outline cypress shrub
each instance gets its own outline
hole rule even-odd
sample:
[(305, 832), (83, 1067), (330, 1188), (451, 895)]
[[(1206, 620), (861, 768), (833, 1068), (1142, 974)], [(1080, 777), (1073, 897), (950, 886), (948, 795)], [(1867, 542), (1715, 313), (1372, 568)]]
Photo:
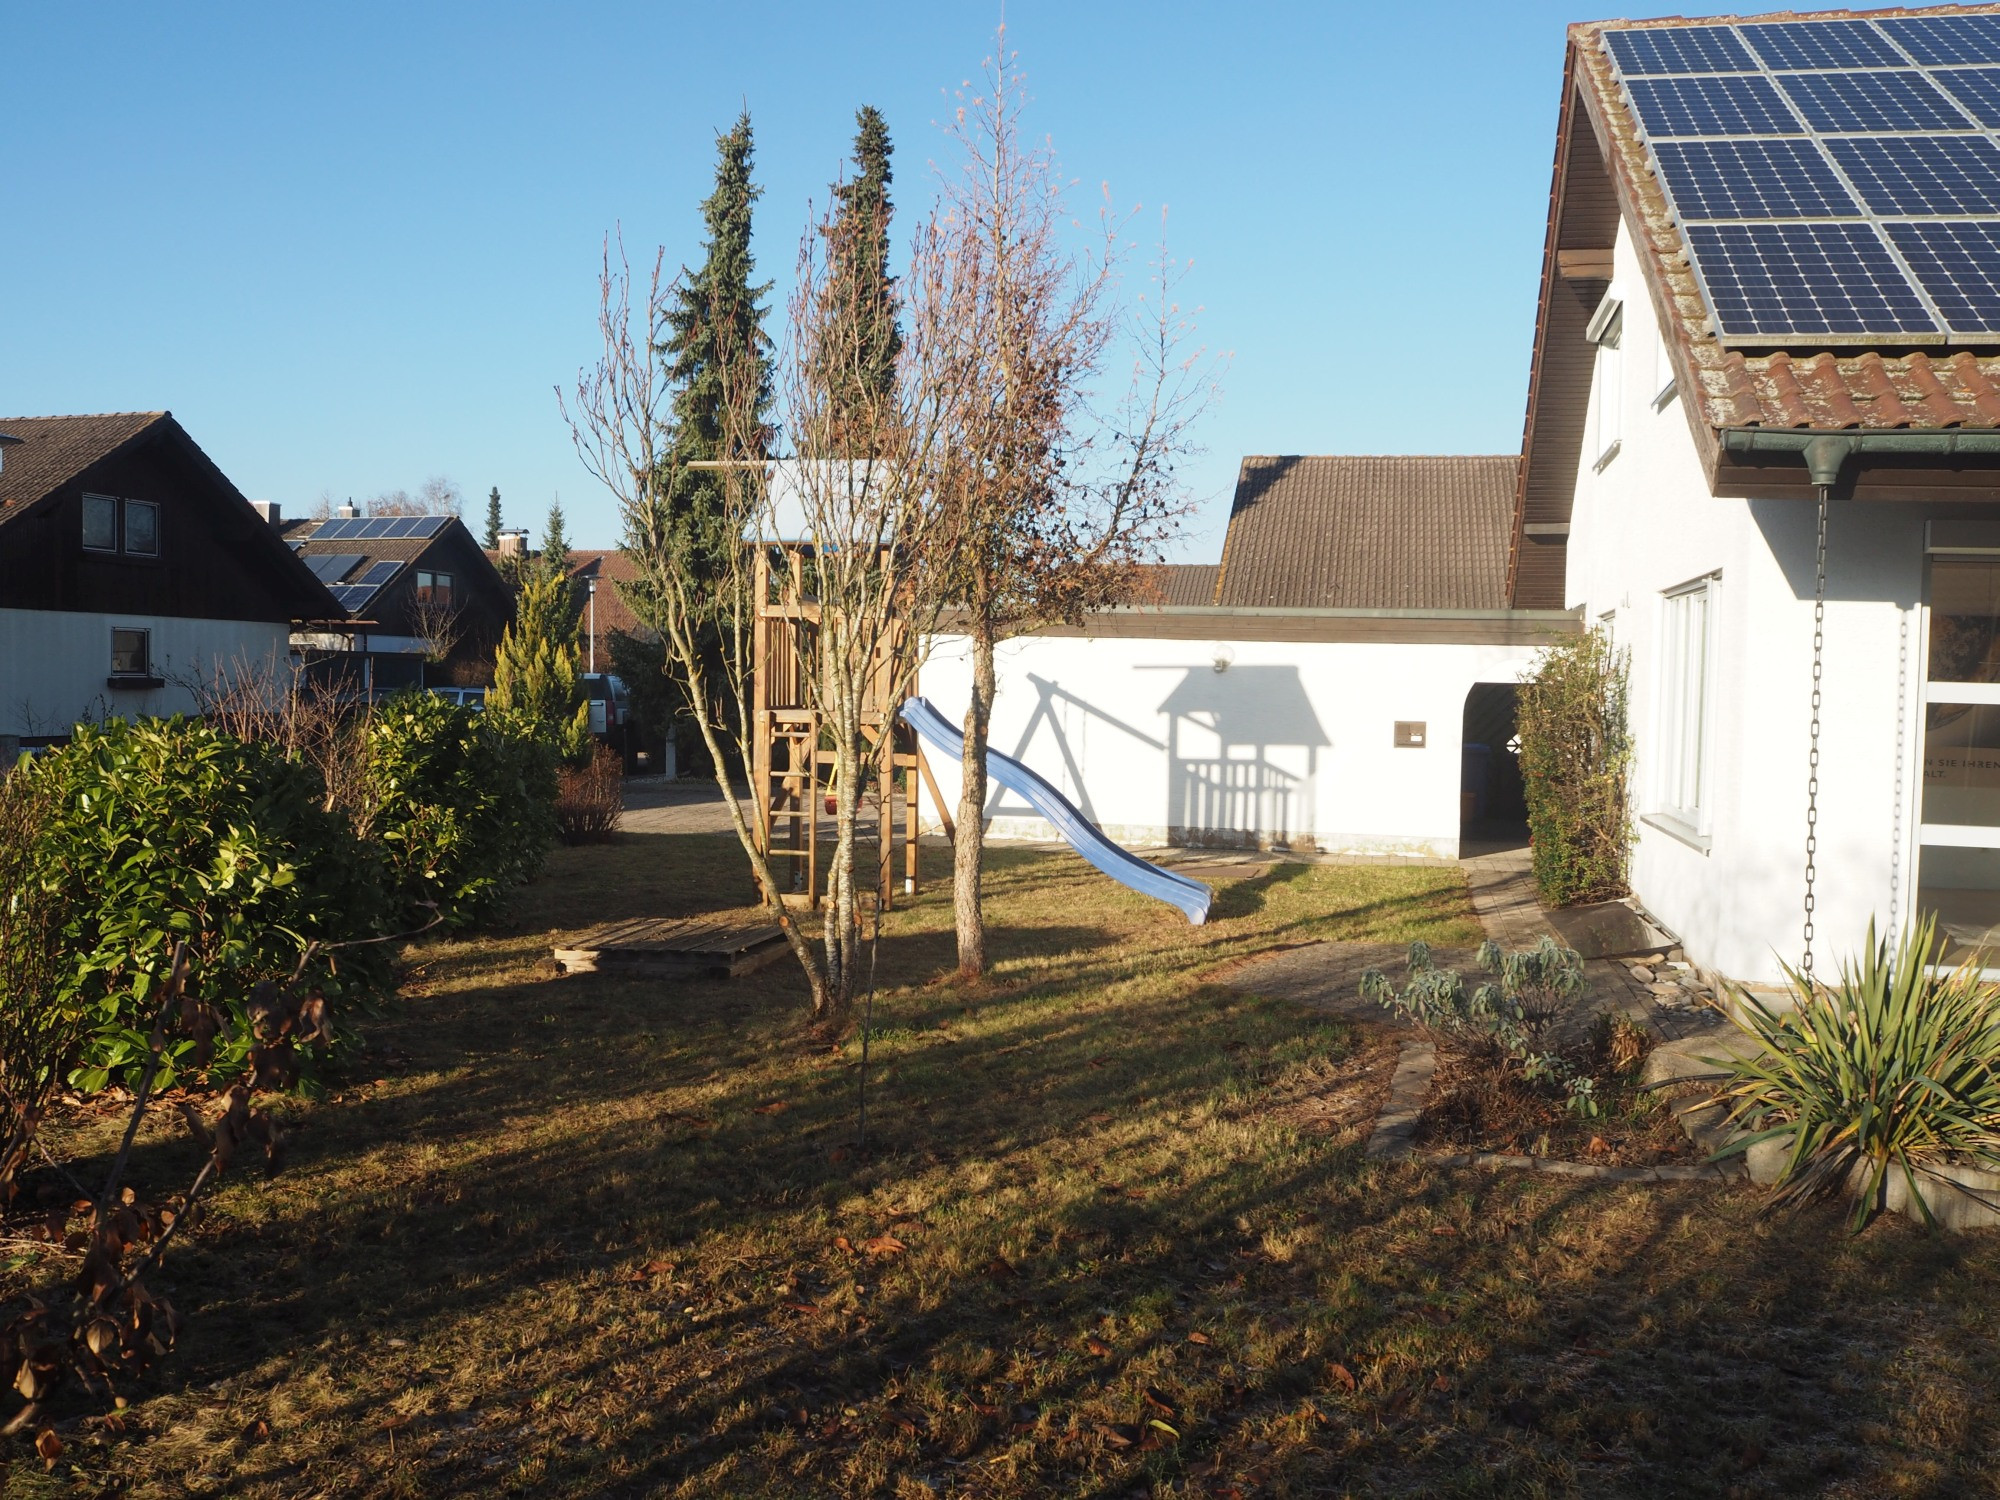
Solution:
[(1544, 650), (1519, 693), (1520, 762), (1528, 808), (1534, 876), (1542, 901), (1557, 906), (1617, 897), (1626, 893), (1631, 837), (1627, 786), (1632, 752), (1628, 723), (1628, 676), (1626, 659), (1602, 628), (1594, 628), (1583, 636)]

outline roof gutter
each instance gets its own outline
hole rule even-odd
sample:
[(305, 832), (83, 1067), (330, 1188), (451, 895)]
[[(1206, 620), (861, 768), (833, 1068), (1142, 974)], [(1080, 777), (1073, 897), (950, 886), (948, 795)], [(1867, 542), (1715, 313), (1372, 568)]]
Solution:
[(1842, 469), (1849, 459), (1867, 456), (1888, 457), (1981, 457), (2000, 464), (2000, 430), (1941, 429), (1937, 430), (1888, 429), (1865, 431), (1830, 432), (1794, 429), (1740, 428), (1721, 430), (1722, 451), (1733, 456), (1796, 454), (1804, 459), (1813, 486), (1831, 486), (1837, 483)]

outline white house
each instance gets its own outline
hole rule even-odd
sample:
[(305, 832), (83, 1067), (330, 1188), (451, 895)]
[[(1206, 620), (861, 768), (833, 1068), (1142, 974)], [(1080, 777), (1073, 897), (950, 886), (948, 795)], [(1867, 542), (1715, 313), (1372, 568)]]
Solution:
[[(1282, 457), (1244, 460), (1220, 565), (1162, 569), (1159, 601), (1098, 614), (1081, 627), (1048, 629), (1004, 643), (997, 654), (1000, 683), (990, 742), (1050, 778), (1095, 824), (1126, 845), (1213, 844), (1452, 858), (1466, 827), (1519, 816), (1519, 787), (1511, 750), (1514, 687), (1538, 646), (1580, 628), (1571, 611), (1510, 609), (1504, 593), (1518, 463), (1511, 457)], [(938, 641), (923, 676), (924, 693), (952, 714), (969, 698), (969, 657), (962, 637)], [(1049, 827), (998, 794), (989, 808), (993, 836), (1048, 838)], [(934, 766), (946, 798), (956, 797), (957, 766)]]
[(67, 736), (78, 721), (192, 711), (197, 703), (186, 682), (247, 669), (279, 675), (289, 669), (289, 637), (295, 622), (340, 620), (345, 613), (276, 532), (166, 412), (0, 420), (0, 754)]
[[(1523, 449), (1514, 459), (1249, 460), (1211, 606), (1175, 601), (1008, 646), (993, 741), (1063, 781), (1091, 817), (1130, 842), (1227, 838), (1338, 849), (1451, 853), (1459, 744), (1475, 734), (1452, 709), (1520, 673), (1541, 630), (1602, 624), (1629, 654), (1635, 804), (1634, 897), (1705, 969), (1740, 980), (1773, 982), (1808, 952), (1827, 967), (1879, 930), (1937, 912), (1956, 957), (2000, 943), (2000, 322), (2000, 6), (1740, 20), (1589, 23), (1570, 29)], [(1457, 553), (1425, 527), (1426, 510), (1388, 499), (1450, 462), (1492, 465), (1491, 485), (1509, 489), (1505, 576), (1474, 598), (1456, 593)], [(1355, 465), (1382, 503), (1279, 501), (1298, 523), (1261, 556), (1269, 599), (1243, 596), (1239, 543), (1255, 532), (1255, 465)], [(964, 703), (963, 670), (947, 640), (925, 686), (947, 711)], [(1339, 591), (1367, 578), (1394, 578), (1407, 597), (1359, 599)], [(1424, 755), (1398, 749), (1389, 728), (1424, 723)], [(1034, 832), (996, 803), (996, 832)], [(1458, 529), (1482, 548), (1475, 506)]]

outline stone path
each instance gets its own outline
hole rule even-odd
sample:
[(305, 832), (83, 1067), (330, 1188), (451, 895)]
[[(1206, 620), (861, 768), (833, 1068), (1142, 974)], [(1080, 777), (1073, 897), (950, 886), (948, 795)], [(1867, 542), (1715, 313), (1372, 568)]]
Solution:
[[(1582, 1037), (1600, 1012), (1615, 1011), (1650, 1028), (1664, 1042), (1696, 1037), (1722, 1024), (1722, 1018), (1705, 1003), (1709, 994), (1692, 968), (1671, 951), (1644, 956), (1653, 962), (1604, 959), (1586, 961), (1587, 990), (1572, 1014), (1557, 1022), (1553, 1039), (1562, 1044)], [(1327, 942), (1281, 951), (1243, 965), (1222, 981), (1229, 987), (1293, 1000), (1323, 1009), (1379, 1021), (1391, 1019), (1390, 1014), (1358, 997), (1359, 979), (1369, 967), (1379, 967), (1394, 980), (1405, 970), (1406, 948), (1400, 944)], [(1459, 861), (1466, 873), (1471, 904), (1488, 936), (1506, 950), (1526, 948), (1556, 934), (1544, 917), (1535, 895), (1527, 848), (1482, 850)], [(1439, 967), (1458, 968), (1469, 977), (1476, 971), (1472, 949), (1438, 949), (1432, 956)]]

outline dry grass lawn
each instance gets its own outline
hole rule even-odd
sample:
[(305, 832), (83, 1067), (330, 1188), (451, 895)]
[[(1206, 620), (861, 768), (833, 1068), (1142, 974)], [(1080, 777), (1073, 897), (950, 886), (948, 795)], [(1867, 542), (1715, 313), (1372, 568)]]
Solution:
[[(1286, 867), (1223, 890), (1213, 924), (1196, 930), (1062, 854), (1007, 849), (994, 854), (995, 975), (977, 994), (936, 980), (952, 961), (942, 852), (925, 895), (885, 923), (865, 1151), (854, 1140), (858, 1046), (809, 1046), (789, 964), (728, 984), (543, 978), (551, 934), (618, 916), (731, 907), (749, 888), (727, 839), (626, 834), (615, 846), (558, 852), (510, 931), (412, 953), (403, 1006), (372, 1026), (364, 1070), (332, 1097), (300, 1106), (287, 1170), (233, 1181), (163, 1278), (188, 1319), (179, 1350), (114, 1419), (72, 1408), (54, 1471), (18, 1448), (5, 1495), (304, 1496), (1968, 1495), (2000, 1492), (1997, 1244), (1988, 1237), (1927, 1241), (1898, 1220), (1848, 1239), (1837, 1211), (1764, 1222), (1749, 1190), (1605, 1186), (1364, 1162), (1359, 1151), (1395, 1052), (1392, 1037), (1213, 985), (1221, 966), (1272, 946), (1334, 936), (1466, 945), (1478, 936), (1453, 870)], [(141, 1153), (142, 1181), (172, 1182), (187, 1149), (164, 1133)], [(102, 1125), (70, 1126), (85, 1151)]]

